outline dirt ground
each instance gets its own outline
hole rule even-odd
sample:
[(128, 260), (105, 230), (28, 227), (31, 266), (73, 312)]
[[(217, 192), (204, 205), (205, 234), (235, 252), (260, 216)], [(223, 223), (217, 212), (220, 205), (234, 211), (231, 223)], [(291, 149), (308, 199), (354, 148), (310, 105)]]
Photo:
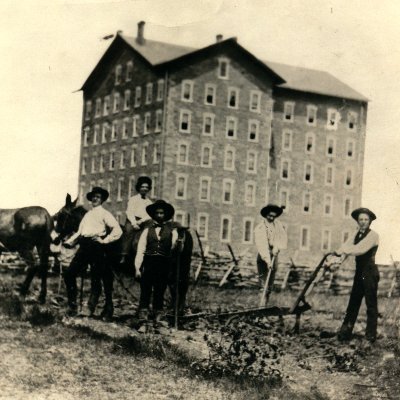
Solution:
[[(365, 324), (365, 307), (361, 309), (354, 339), (350, 343), (340, 344), (332, 334), (340, 325), (348, 298), (311, 293), (309, 300), (314, 308), (303, 315), (300, 335), (293, 335), (291, 331), (294, 321), (293, 317), (285, 317), (283, 328), (275, 318), (242, 319), (247, 331), (276, 344), (280, 351), (279, 367), (283, 377), (282, 384), (269, 388), (249, 382), (237, 381), (234, 375), (211, 379), (192, 369), (192, 361), (186, 354), (191, 352), (199, 359), (209, 349), (202, 338), (205, 333), (216, 338), (221, 337), (221, 324), (201, 321), (178, 333), (168, 330), (166, 336), (147, 334), (140, 337), (129, 325), (129, 316), (133, 315), (135, 301), (116, 285), (116, 319), (114, 323), (94, 322), (82, 317), (78, 325), (62, 318), (64, 307), (54, 303), (57, 279), (50, 279), (49, 301), (46, 307), (30, 306), (18, 317), (19, 307), (9, 302), (11, 280), (9, 275), (0, 274), (0, 370), (0, 399), (11, 399), (180, 399), (400, 399), (400, 347), (399, 343), (400, 313), (400, 299), (380, 299), (379, 341), (371, 347), (362, 337)], [(194, 312), (200, 310), (220, 311), (254, 307), (258, 302), (259, 292), (255, 290), (220, 289), (202, 286), (190, 289), (188, 303)], [(290, 306), (295, 298), (295, 293), (282, 292), (273, 294), (270, 305)], [(121, 338), (128, 337), (132, 333), (147, 345), (132, 349)], [(175, 347), (165, 353), (160, 343), (173, 343)], [(123, 281), (138, 295), (137, 285), (133, 287), (129, 278)], [(186, 356), (180, 361), (180, 351), (173, 350), (182, 349)]]

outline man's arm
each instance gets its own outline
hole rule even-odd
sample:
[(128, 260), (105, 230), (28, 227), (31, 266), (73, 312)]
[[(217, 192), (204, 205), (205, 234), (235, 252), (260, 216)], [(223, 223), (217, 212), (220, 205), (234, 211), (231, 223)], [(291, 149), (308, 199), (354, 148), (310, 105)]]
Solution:
[(269, 266), (271, 263), (271, 257), (269, 252), (269, 248), (267, 235), (264, 226), (260, 223), (255, 229), (254, 234), (255, 238), (255, 242), (257, 250), (260, 255), (260, 256)]
[(86, 215), (85, 215), (80, 223), (79, 227), (77, 232), (71, 235), (68, 239), (63, 242), (64, 246), (74, 246), (75, 243), (81, 234), (82, 228), (82, 224), (84, 223)]
[(140, 272), (141, 265), (142, 265), (145, 252), (147, 246), (147, 242), (148, 228), (144, 229), (140, 236), (138, 243), (135, 260), (134, 263), (137, 277), (140, 277), (141, 273)]
[(126, 211), (126, 215), (129, 220), (134, 227), (138, 227), (136, 220), (135, 207), (136, 209), (136, 199), (135, 197), (131, 197), (128, 201), (127, 209)]
[(122, 230), (118, 222), (113, 216), (110, 212), (106, 212), (104, 218), (106, 226), (111, 230), (109, 234), (101, 241), (101, 243), (106, 244), (114, 242), (119, 239), (122, 235)]
[(347, 242), (342, 246), (340, 254), (355, 256), (359, 256), (364, 254), (374, 247), (379, 245), (379, 237), (377, 233), (371, 231), (368, 235), (357, 244), (354, 244)]
[(280, 221), (275, 221), (274, 225), (276, 230), (275, 238), (273, 246), (273, 255), (277, 255), (281, 249), (282, 250), (283, 250), (287, 248), (287, 234), (285, 229), (283, 225)]

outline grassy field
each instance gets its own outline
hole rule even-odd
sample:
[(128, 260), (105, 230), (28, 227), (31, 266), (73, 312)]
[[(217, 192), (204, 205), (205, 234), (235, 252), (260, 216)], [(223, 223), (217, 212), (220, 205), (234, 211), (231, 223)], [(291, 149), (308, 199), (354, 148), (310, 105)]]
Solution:
[[(301, 334), (293, 335), (290, 331), (294, 322), (293, 317), (285, 317), (283, 328), (275, 318), (241, 319), (238, 326), (245, 338), (256, 337), (261, 353), (266, 343), (274, 343), (279, 350), (279, 366), (283, 379), (281, 384), (272, 386), (268, 382), (253, 381), (236, 374), (239, 367), (220, 376), (207, 374), (206, 369), (195, 368), (191, 357), (181, 357), (179, 351), (155, 351), (172, 336), (165, 338), (158, 335), (143, 335), (143, 346), (132, 346), (130, 341), (114, 340), (87, 330), (78, 330), (61, 323), (64, 307), (52, 305), (56, 289), (56, 279), (50, 279), (49, 306), (26, 306), (24, 313), (18, 301), (12, 301), (10, 276), (0, 275), (0, 366), (2, 373), (0, 379), (0, 398), (11, 399), (227, 399), (396, 399), (400, 390), (398, 377), (400, 373), (400, 348), (399, 343), (400, 309), (399, 299), (380, 299), (379, 340), (372, 348), (363, 338), (365, 323), (365, 306), (361, 310), (354, 341), (342, 345), (333, 337), (324, 338), (323, 333), (334, 333), (340, 325), (347, 303), (348, 297), (337, 297), (311, 293), (308, 299), (314, 308), (302, 317)], [(190, 289), (187, 302), (193, 311), (232, 310), (258, 306), (259, 292), (255, 290), (236, 290), (197, 286)], [(137, 304), (116, 284), (116, 320), (121, 323), (104, 324), (105, 329), (112, 331), (121, 325), (129, 332), (128, 322), (122, 316), (132, 314)], [(193, 331), (182, 332), (183, 338), (205, 334), (217, 341), (226, 340), (223, 324), (200, 321), (189, 328)], [(297, 293), (282, 292), (273, 294), (270, 305), (291, 306)], [(131, 288), (137, 297), (139, 291), (136, 285)], [(125, 285), (130, 287), (130, 280), (125, 278)], [(211, 350), (210, 359), (215, 356)]]

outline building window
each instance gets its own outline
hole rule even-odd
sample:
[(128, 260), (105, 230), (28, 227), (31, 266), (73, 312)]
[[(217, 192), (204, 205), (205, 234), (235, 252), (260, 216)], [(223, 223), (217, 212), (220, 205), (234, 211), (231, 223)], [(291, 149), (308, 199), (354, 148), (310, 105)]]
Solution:
[(121, 65), (117, 65), (115, 71), (115, 85), (119, 85), (121, 83), (122, 79), (122, 67)]
[(111, 132), (111, 136), (110, 140), (112, 141), (116, 141), (117, 139), (118, 134), (118, 130), (119, 122), (117, 121), (113, 121), (112, 126)]
[(239, 105), (239, 89), (230, 87), (228, 90), (227, 107), (229, 108), (238, 109)]
[(99, 125), (95, 125), (94, 127), (94, 131), (92, 144), (95, 145), (99, 144), (98, 143), (99, 138), (100, 134), (100, 127)]
[(86, 175), (86, 164), (87, 160), (85, 156), (83, 159), (82, 157), (81, 170), (81, 175)]
[(160, 162), (161, 154), (161, 147), (160, 142), (154, 142), (153, 151), (153, 164), (157, 164)]
[(157, 83), (157, 101), (162, 101), (164, 96), (164, 80), (159, 80)]
[(187, 175), (177, 174), (176, 179), (176, 188), (175, 197), (178, 199), (186, 199), (187, 195)]
[(82, 204), (84, 202), (85, 198), (86, 189), (85, 188), (86, 185), (83, 181), (80, 185), (79, 196), (79, 204)]
[(197, 231), (201, 239), (207, 240), (208, 236), (208, 227), (209, 215), (205, 213), (199, 213), (197, 217)]
[(177, 160), (177, 164), (182, 165), (188, 165), (189, 159), (189, 144), (187, 143), (179, 143), (178, 145)]
[(249, 120), (248, 125), (248, 140), (254, 142), (258, 142), (259, 134), (259, 121), (257, 120)]
[(151, 197), (153, 198), (158, 197), (158, 191), (157, 193), (158, 183), (158, 174), (156, 174), (152, 176), (152, 188), (150, 194)]
[(329, 251), (331, 248), (331, 231), (327, 229), (323, 229), (322, 232), (321, 250), (324, 251)]
[(131, 152), (130, 165), (131, 167), (135, 167), (137, 163), (137, 146), (135, 145), (134, 144), (131, 148)]
[(315, 134), (310, 132), (306, 134), (305, 151), (306, 153), (310, 154), (314, 154), (315, 152)]
[(106, 143), (107, 141), (107, 133), (109, 130), (109, 125), (108, 123), (104, 123), (102, 127), (102, 134), (101, 143)]
[(179, 131), (185, 133), (190, 133), (191, 131), (191, 112), (189, 111), (184, 110), (180, 110), (179, 130)]
[(281, 179), (284, 180), (289, 180), (290, 178), (290, 160), (281, 159)]
[(146, 112), (144, 116), (144, 133), (142, 134), (146, 135), (150, 133), (151, 123), (151, 114), (150, 112)]
[(334, 138), (329, 138), (328, 136), (326, 144), (326, 155), (330, 157), (335, 157), (335, 153), (336, 153), (335, 149), (336, 145), (336, 142)]
[(146, 86), (146, 98), (145, 103), (147, 104), (151, 104), (152, 100), (153, 92), (153, 85), (152, 83), (148, 83)]
[(203, 144), (202, 146), (201, 153), (201, 167), (211, 167), (212, 165), (212, 145)]
[(256, 183), (252, 181), (253, 182), (246, 182), (245, 185), (245, 195), (244, 202), (246, 206), (253, 206), (255, 205), (256, 193)]
[(100, 154), (99, 159), (99, 172), (104, 172), (105, 167), (104, 158), (104, 154)]
[(174, 221), (182, 225), (183, 226), (185, 226), (186, 222), (186, 213), (183, 211), (177, 210), (174, 215)]
[(126, 150), (124, 149), (122, 149), (120, 153), (120, 164), (119, 168), (121, 169), (125, 169)]
[(133, 61), (129, 61), (127, 62), (126, 77), (126, 81), (131, 81), (133, 76)]
[(214, 133), (214, 123), (215, 115), (213, 114), (203, 114), (203, 132), (202, 130), (203, 135), (212, 136)]
[(120, 94), (118, 93), (114, 93), (114, 95), (113, 100), (114, 98), (113, 105), (113, 113), (118, 113), (120, 110)]
[(85, 110), (85, 120), (89, 120), (91, 118), (92, 108), (92, 102), (90, 101), (86, 101)]
[(185, 102), (192, 102), (193, 100), (193, 88), (194, 84), (193, 81), (188, 80), (184, 80), (182, 81), (181, 92), (181, 100)]
[(138, 137), (139, 135), (138, 133), (140, 128), (139, 125), (140, 120), (140, 116), (139, 115), (135, 115), (132, 120), (132, 136), (134, 137)]
[(155, 132), (160, 132), (162, 131), (163, 119), (163, 111), (161, 110), (156, 110), (156, 121)]
[(221, 58), (217, 61), (219, 61), (218, 72), (218, 78), (224, 79), (228, 79), (229, 77), (229, 60), (225, 58)]
[(350, 236), (350, 232), (348, 231), (344, 231), (342, 234), (342, 243), (348, 242), (346, 241), (348, 240)]
[(312, 198), (311, 193), (307, 192), (304, 192), (303, 195), (302, 208), (302, 212), (306, 214), (310, 214), (312, 212), (311, 208), (312, 204)]
[(254, 220), (250, 218), (245, 218), (243, 221), (243, 243), (249, 244), (253, 242), (254, 221)]
[(209, 202), (210, 200), (211, 186), (211, 177), (207, 177), (201, 176), (203, 177), (200, 177), (199, 199), (201, 201), (205, 201)]
[(260, 112), (261, 108), (261, 92), (252, 90), (250, 93), (250, 102), (249, 107), (250, 111), (255, 112)]
[(355, 157), (355, 144), (354, 140), (347, 140), (346, 145), (346, 158), (349, 159), (354, 159)]
[(141, 165), (143, 166), (147, 165), (148, 146), (148, 143), (144, 143), (142, 146), (141, 161)]
[(280, 192), (279, 196), (279, 200), (280, 206), (285, 210), (283, 211), (288, 212), (289, 208), (289, 191), (286, 189), (281, 189)]
[(284, 110), (283, 117), (284, 121), (291, 122), (295, 121), (294, 120), (294, 111), (295, 103), (293, 102), (284, 102)]
[(311, 162), (307, 162), (305, 163), (304, 172), (304, 182), (308, 183), (312, 183), (313, 181), (313, 165)]
[(306, 226), (302, 226), (300, 232), (301, 232), (300, 239), (300, 249), (303, 250), (309, 250), (310, 240), (310, 227)]
[(282, 140), (282, 149), (287, 151), (291, 151), (292, 149), (292, 142), (293, 132), (290, 130), (285, 130), (283, 131)]
[(333, 205), (333, 196), (329, 194), (324, 195), (323, 212), (324, 216), (332, 216), (332, 215), (333, 209), (332, 211)]
[(128, 138), (129, 133), (128, 131), (129, 123), (129, 119), (127, 118), (125, 118), (122, 125), (122, 139), (124, 139)]
[(357, 129), (357, 125), (358, 115), (356, 112), (349, 112), (348, 115), (348, 130), (350, 131), (354, 131)]
[(137, 86), (135, 89), (135, 101), (134, 105), (135, 107), (139, 107), (141, 105), (142, 89), (140, 86)]
[(110, 203), (112, 199), (112, 190), (113, 184), (112, 186), (113, 181), (114, 180), (110, 179), (109, 180), (107, 183), (107, 191), (109, 192), (109, 196), (107, 200), (107, 203)]
[(344, 186), (347, 188), (352, 188), (353, 186), (353, 170), (349, 168), (349, 169), (346, 170), (345, 175), (345, 179)]
[(118, 180), (117, 189), (117, 200), (118, 202), (122, 201), (123, 182), (123, 178), (119, 178)]
[(313, 105), (307, 105), (307, 124), (312, 126), (316, 126), (317, 120), (317, 107)]
[(82, 143), (83, 141), (83, 146), (86, 147), (88, 146), (89, 138), (90, 128), (84, 128), (83, 132)]
[(223, 182), (223, 191), (222, 202), (224, 203), (231, 204), (233, 203), (233, 199), (234, 181), (231, 179), (224, 179)]
[(98, 99), (96, 99), (95, 113), (95, 117), (97, 118), (101, 116), (102, 107), (101, 100), (99, 97)]
[(340, 113), (335, 109), (330, 108), (327, 112), (327, 129), (330, 130), (335, 130), (338, 128), (338, 124), (340, 120)]
[(109, 115), (110, 109), (110, 96), (105, 96), (103, 106), (103, 115), (105, 116)]
[(327, 167), (326, 165), (325, 176), (325, 184), (328, 186), (333, 186), (334, 182), (334, 167), (330, 165), (328, 165)]
[(205, 99), (204, 101), (206, 105), (215, 105), (216, 99), (216, 86), (212, 84), (206, 84), (205, 87)]
[(235, 167), (235, 149), (229, 146), (225, 148), (224, 157), (224, 169), (226, 170), (233, 171)]
[(114, 170), (115, 166), (115, 153), (114, 151), (110, 151), (109, 156), (109, 170)]
[(257, 171), (257, 152), (253, 151), (247, 151), (247, 155), (246, 170), (247, 173), (256, 173)]
[(352, 198), (350, 197), (345, 197), (344, 202), (344, 216), (349, 218), (352, 210)]
[(221, 242), (230, 242), (231, 238), (232, 217), (227, 215), (222, 215), (221, 218), (221, 225), (220, 238)]
[(131, 101), (131, 91), (129, 90), (125, 90), (124, 95), (124, 110), (128, 110), (130, 109)]
[(226, 137), (229, 138), (236, 138), (237, 132), (237, 119), (233, 117), (227, 117), (226, 120)]

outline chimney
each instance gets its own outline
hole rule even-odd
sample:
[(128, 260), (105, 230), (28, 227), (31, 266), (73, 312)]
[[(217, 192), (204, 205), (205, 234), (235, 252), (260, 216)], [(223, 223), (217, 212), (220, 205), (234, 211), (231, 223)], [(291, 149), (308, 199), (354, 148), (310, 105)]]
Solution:
[(222, 41), (223, 39), (223, 35), (221, 34), (217, 34), (216, 37), (216, 42), (218, 43)]
[(145, 23), (144, 21), (140, 21), (138, 24), (138, 28), (136, 42), (140, 45), (144, 45), (145, 41), (144, 36), (144, 27)]

